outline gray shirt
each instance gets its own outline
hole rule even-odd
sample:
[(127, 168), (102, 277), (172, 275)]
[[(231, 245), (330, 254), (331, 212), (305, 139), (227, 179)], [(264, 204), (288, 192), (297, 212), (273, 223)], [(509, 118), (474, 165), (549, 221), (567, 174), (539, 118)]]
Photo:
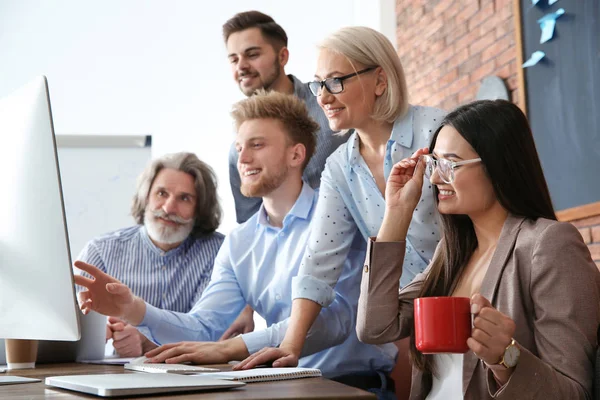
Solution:
[[(307, 107), (309, 115), (319, 124), (320, 128), (316, 133), (317, 139), (317, 145), (316, 150), (304, 171), (303, 178), (314, 190), (320, 186), (320, 182), (321, 174), (325, 166), (325, 162), (329, 155), (348, 139), (350, 132), (342, 134), (337, 134), (329, 128), (329, 123), (326, 117), (318, 103), (316, 98), (310, 91), (307, 84), (302, 82), (292, 75), (287, 76), (293, 81), (294, 87), (294, 94), (299, 98), (304, 101)], [(230, 150), (229, 157), (229, 169), (230, 183), (235, 203), (236, 213), (236, 218), (238, 223), (243, 223), (258, 211), (262, 202), (262, 198), (249, 198), (241, 194), (240, 188), (241, 182), (237, 167), (238, 155), (235, 147), (235, 143), (233, 143)]]

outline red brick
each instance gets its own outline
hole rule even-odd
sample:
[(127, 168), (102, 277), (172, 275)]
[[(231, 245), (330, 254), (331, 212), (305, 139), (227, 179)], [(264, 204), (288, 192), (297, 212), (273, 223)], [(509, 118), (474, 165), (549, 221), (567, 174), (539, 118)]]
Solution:
[(439, 66), (451, 58), (455, 53), (454, 49), (451, 47), (447, 47), (446, 49), (442, 51), (435, 55), (435, 61), (434, 66)]
[(507, 85), (510, 90), (513, 90), (518, 88), (518, 83), (517, 78), (515, 75), (514, 77), (510, 77), (510, 78), (506, 80)]
[(514, 0), (496, 0), (496, 11), (497, 11), (506, 6), (508, 6), (512, 7)]
[(517, 89), (510, 91), (510, 96), (512, 103), (519, 105), (521, 107), (522, 105), (520, 104), (519, 93), (518, 89)]
[(422, 32), (423, 36), (421, 37), (425, 38), (428, 38), (434, 34), (437, 31), (441, 29), (444, 23), (444, 21), (440, 19), (436, 19), (433, 23), (427, 24), (425, 28)]
[(446, 43), (451, 43), (451, 42), (459, 39), (468, 32), (466, 24), (458, 24), (454, 23), (448, 31), (448, 34), (446, 38)]
[(448, 89), (448, 94), (451, 95), (457, 93), (461, 90), (468, 86), (469, 82), (469, 76), (462, 76), (462, 77), (453, 82), (452, 84), (448, 86), (447, 91)]
[(600, 243), (600, 226), (595, 226), (591, 228), (591, 238), (592, 242), (596, 243)]
[(475, 31), (476, 29), (479, 33), (480, 37), (482, 37), (488, 34), (495, 34), (498, 23), (500, 22), (494, 17), (488, 19), (485, 23), (480, 24), (479, 27), (474, 28)]
[(455, 68), (450, 71), (441, 77), (438, 81), (440, 87), (444, 87), (448, 85), (457, 79), (458, 75), (458, 69)]
[(512, 78), (516, 79), (517, 67), (517, 62), (515, 58), (514, 60), (510, 61), (508, 65), (509, 65), (510, 69), (510, 78)]
[(494, 67), (495, 65), (494, 60), (491, 60), (486, 63), (482, 65), (475, 70), (470, 74), (470, 82), (473, 83), (478, 83), (485, 77), (489, 75), (494, 71)]
[[(507, 49), (502, 52), (497, 53), (496, 56), (495, 60), (496, 62), (496, 66), (502, 66), (516, 60), (516, 49), (514, 46)], [(482, 57), (483, 59), (483, 55), (482, 53)]]
[[(481, 56), (482, 62), (484, 62), (497, 57), (505, 52), (506, 50), (511, 48), (511, 38), (507, 35), (500, 39), (494, 40), (492, 44), (483, 50)], [(502, 66), (510, 60), (502, 60), (502, 63), (497, 62), (495, 65)], [(514, 52), (513, 50), (511, 59), (515, 58)]]
[(506, 18), (508, 19), (502, 20), (496, 25), (495, 32), (496, 38), (500, 38), (508, 34), (512, 35), (514, 40), (514, 21), (512, 17)]
[(591, 244), (587, 246), (590, 250), (591, 255), (593, 260), (598, 261), (600, 261), (600, 244)]
[(438, 53), (442, 51), (446, 48), (444, 40), (443, 39), (441, 40), (436, 40), (430, 43), (429, 44), (429, 52), (434, 53)]
[(448, 45), (452, 44), (457, 52), (463, 48), (467, 48), (473, 43), (479, 39), (478, 32), (469, 32), (464, 35), (460, 37), (453, 38), (449, 38), (446, 42)]
[[(420, 2), (424, 4), (423, 6), (426, 13), (432, 13), (436, 2), (434, 1), (427, 1), (423, 2)], [(438, 1), (440, 0), (436, 0)]]
[(453, 57), (451, 57), (448, 61), (446, 65), (448, 69), (454, 68), (462, 64), (469, 59), (469, 53), (467, 48), (466, 48), (454, 53)]
[(511, 1), (510, 3), (506, 3), (499, 5), (496, 6), (495, 17), (499, 19), (500, 20), (504, 20), (508, 18), (512, 18), (514, 14), (513, 5)]
[(475, 100), (478, 88), (479, 85), (472, 84), (467, 87), (461, 90), (458, 94), (458, 104), (461, 105)]
[(485, 21), (489, 19), (493, 16), (494, 12), (494, 3), (489, 3), (481, 8), (476, 14), (469, 18), (468, 23), (468, 30), (471, 31), (473, 30)]
[(579, 231), (584, 241), (584, 243), (588, 244), (592, 242), (592, 240), (591, 229), (587, 227), (583, 228), (580, 228)]
[(477, 68), (481, 63), (481, 55), (479, 54), (474, 56), (469, 58), (469, 59), (458, 66), (459, 69), (458, 72), (460, 76), (466, 75), (468, 74)]
[(461, 7), (460, 6), (457, 2), (453, 2), (452, 6), (447, 9), (442, 16), (442, 18), (446, 21), (447, 21), (453, 18), (461, 11)]
[(500, 68), (496, 67), (494, 74), (495, 75), (503, 79), (507, 79), (511, 77), (511, 64), (507, 64)]
[(583, 227), (588, 226), (599, 225), (600, 223), (600, 215), (592, 217), (586, 218), (585, 218), (573, 221), (570, 222), (577, 227)]
[(483, 50), (494, 43), (495, 40), (495, 36), (491, 34), (485, 36), (480, 38), (474, 42), (470, 44), (469, 49), (470, 54), (473, 55), (480, 53)]
[(443, 0), (436, 4), (433, 9), (433, 13), (434, 17), (439, 17), (439, 15), (445, 12), (454, 4), (454, 0)]
[(456, 19), (457, 23), (466, 23), (466, 21), (479, 11), (479, 7), (476, 1), (472, 0), (470, 0), (465, 8), (463, 8), (460, 12), (456, 14)]

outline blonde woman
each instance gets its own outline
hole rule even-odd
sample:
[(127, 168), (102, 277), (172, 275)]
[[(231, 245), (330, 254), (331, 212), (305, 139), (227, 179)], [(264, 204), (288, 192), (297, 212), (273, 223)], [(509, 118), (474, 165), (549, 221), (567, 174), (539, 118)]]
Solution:
[[(322, 175), (318, 206), (312, 224), (312, 232), (298, 277), (294, 280), (292, 318), (286, 337), (278, 349), (266, 349), (240, 364), (239, 368), (249, 368), (266, 361), (276, 360), (274, 366), (295, 365), (308, 331), (322, 307), (327, 307), (334, 297), (334, 287), (340, 275), (342, 265), (351, 248), (364, 247), (368, 237), (377, 235), (385, 210), (384, 195), (387, 177), (395, 163), (409, 156), (418, 149), (427, 146), (445, 113), (438, 109), (410, 105), (403, 69), (395, 49), (383, 34), (366, 27), (346, 27), (332, 34), (320, 44), (315, 79), (309, 86), (328, 118), (332, 131), (355, 129), (347, 143), (340, 146), (328, 159)], [(400, 281), (401, 285), (407, 284), (426, 267), (439, 240), (439, 229), (435, 221), (435, 208), (429, 185), (425, 184), (425, 195), (414, 213), (407, 238), (406, 267)]]

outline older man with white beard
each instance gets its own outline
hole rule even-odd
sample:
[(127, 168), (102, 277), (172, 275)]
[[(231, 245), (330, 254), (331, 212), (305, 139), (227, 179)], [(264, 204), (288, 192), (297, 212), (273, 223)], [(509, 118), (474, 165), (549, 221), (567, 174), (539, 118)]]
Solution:
[[(216, 231), (221, 219), (221, 210), (217, 197), (216, 177), (212, 169), (193, 154), (184, 152), (166, 155), (154, 160), (139, 177), (131, 211), (137, 225), (112, 232), (92, 240), (85, 246), (78, 259), (94, 266), (127, 284), (135, 294), (154, 306), (171, 311), (188, 312), (198, 300), (210, 279), (216, 255), (224, 239), (223, 235)], [(124, 357), (139, 356), (155, 346), (138, 332), (136, 328), (114, 317), (110, 317), (107, 326), (107, 339), (112, 338), (114, 347), (118, 354)]]

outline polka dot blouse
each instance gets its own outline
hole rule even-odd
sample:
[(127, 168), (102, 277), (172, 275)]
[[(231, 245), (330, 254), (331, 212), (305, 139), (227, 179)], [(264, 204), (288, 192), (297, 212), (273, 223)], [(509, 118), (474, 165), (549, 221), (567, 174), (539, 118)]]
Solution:
[[(322, 175), (318, 203), (312, 223), (312, 230), (298, 275), (293, 282), (293, 298), (306, 298), (325, 306), (329, 305), (334, 297), (333, 289), (339, 278), (344, 261), (351, 248), (364, 246), (368, 237), (377, 235), (383, 219), (385, 208), (385, 200), (359, 150), (359, 137), (356, 132), (328, 158)], [(425, 179), (421, 199), (413, 215), (407, 238), (403, 273), (399, 284), (404, 287), (419, 273), (424, 270), (432, 256), (440, 237), (432, 188), (429, 181)], [(416, 149), (428, 146), (432, 135), (439, 126), (445, 113), (438, 109), (411, 105), (406, 115), (395, 121), (387, 146), (384, 164), (384, 176), (386, 181), (394, 164), (402, 159), (410, 156)]]

